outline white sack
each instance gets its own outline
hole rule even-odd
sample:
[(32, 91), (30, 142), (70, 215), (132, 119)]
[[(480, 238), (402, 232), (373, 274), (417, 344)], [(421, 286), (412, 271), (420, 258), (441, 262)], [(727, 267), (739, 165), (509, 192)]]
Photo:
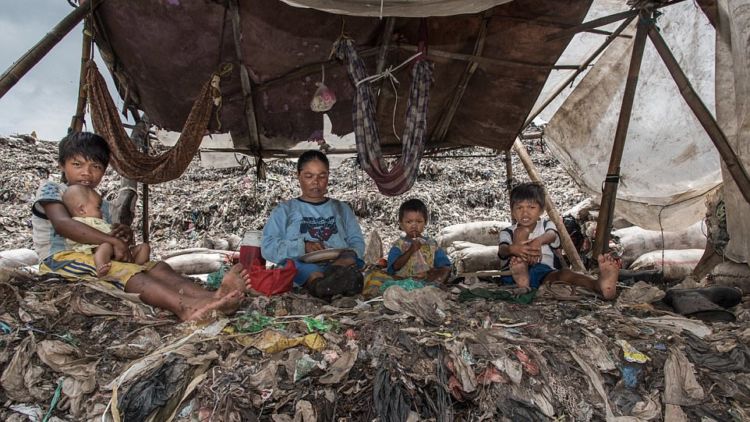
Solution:
[(672, 250), (663, 250), (664, 259), (662, 263), (662, 251), (653, 251), (642, 255), (636, 259), (630, 267), (631, 270), (663, 270), (664, 280), (669, 281), (675, 281), (680, 280), (690, 275), (704, 253), (704, 249), (694, 249)]
[(499, 232), (510, 225), (510, 223), (497, 221), (479, 221), (454, 225), (443, 228), (439, 233), (436, 239), (440, 247), (446, 248), (456, 241), (463, 241), (475, 243), (483, 245), (499, 245)]
[(454, 252), (450, 257), (458, 273), (462, 273), (492, 270), (499, 270), (501, 265), (500, 259), (498, 256), (498, 246), (477, 246)]
[(619, 240), (622, 256), (623, 264), (626, 268), (640, 256), (646, 253), (663, 249), (705, 249), (707, 239), (705, 234), (706, 228), (702, 220), (685, 229), (678, 231), (663, 231), (663, 243), (661, 231), (648, 230), (635, 226), (617, 230), (613, 232), (613, 237)]
[(189, 275), (196, 274), (202, 274), (211, 273), (219, 270), (224, 262), (226, 255), (214, 253), (191, 253), (167, 258), (164, 262), (171, 266), (176, 272)]
[(18, 268), (26, 266), (35, 265), (39, 263), (39, 257), (35, 251), (28, 249), (13, 249), (11, 250), (0, 251), (0, 267), (9, 268)]

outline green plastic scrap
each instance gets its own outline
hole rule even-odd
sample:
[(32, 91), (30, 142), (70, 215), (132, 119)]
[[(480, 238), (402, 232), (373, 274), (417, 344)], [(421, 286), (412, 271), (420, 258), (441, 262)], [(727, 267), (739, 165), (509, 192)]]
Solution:
[(268, 327), (278, 327), (280, 324), (276, 322), (275, 318), (263, 315), (256, 311), (251, 312), (253, 313), (241, 315), (235, 324), (236, 331), (247, 333), (254, 333), (259, 332)]
[(51, 416), (53, 411), (56, 407), (60, 399), (63, 385), (63, 380), (64, 379), (60, 378), (56, 389), (53, 395), (52, 401), (51, 401), (49, 410), (48, 411), (42, 420), (42, 422), (47, 422)]
[(326, 332), (330, 331), (337, 326), (337, 321), (326, 322), (324, 316), (320, 315), (314, 318), (312, 317), (306, 317), (302, 320), (306, 325), (309, 333), (316, 332)]
[(318, 364), (313, 358), (306, 354), (296, 361), (295, 365), (295, 369), (293, 377), (295, 383), (307, 376)]
[(209, 274), (205, 283), (208, 288), (213, 289), (218, 289), (220, 286), (225, 273), (229, 270), (230, 266), (224, 263), (218, 270), (214, 272)]
[(391, 286), (398, 286), (402, 287), (405, 291), (410, 291), (418, 289), (425, 287), (425, 283), (421, 281), (415, 280), (411, 278), (396, 280), (390, 280), (386, 281), (381, 285), (380, 290), (381, 293)]

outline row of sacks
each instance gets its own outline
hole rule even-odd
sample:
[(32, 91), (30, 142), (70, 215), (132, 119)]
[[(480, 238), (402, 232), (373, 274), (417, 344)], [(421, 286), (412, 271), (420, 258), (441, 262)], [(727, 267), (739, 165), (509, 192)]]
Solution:
[[(640, 271), (645, 270), (663, 271), (664, 280), (679, 280), (690, 274), (703, 255), (706, 244), (705, 226), (703, 222), (698, 222), (683, 230), (677, 231), (653, 231), (634, 226), (615, 230), (612, 235), (614, 245), (613, 252), (621, 258), (624, 268)], [(437, 240), (440, 246), (446, 249), (456, 267), (457, 273), (466, 273), (499, 269), (501, 265), (497, 250), (500, 231), (510, 226), (510, 222), (492, 221), (481, 221), (448, 226), (440, 231)]]

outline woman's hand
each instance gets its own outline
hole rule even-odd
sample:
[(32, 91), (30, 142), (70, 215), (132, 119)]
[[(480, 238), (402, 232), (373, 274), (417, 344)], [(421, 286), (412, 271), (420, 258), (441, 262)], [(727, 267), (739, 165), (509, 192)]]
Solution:
[(305, 241), (305, 253), (309, 253), (317, 251), (326, 249), (326, 248), (323, 242), (315, 242)]

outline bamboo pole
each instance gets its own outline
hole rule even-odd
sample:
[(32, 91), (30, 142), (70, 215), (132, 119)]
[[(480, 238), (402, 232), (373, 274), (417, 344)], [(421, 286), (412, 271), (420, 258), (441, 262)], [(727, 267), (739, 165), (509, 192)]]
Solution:
[(552, 41), (561, 38), (572, 36), (579, 32), (580, 32), (606, 25), (625, 19), (632, 18), (638, 15), (638, 10), (628, 10), (630, 11), (621, 12), (595, 19), (581, 24), (574, 27), (562, 30), (549, 35), (544, 39), (547, 41)]
[(604, 183), (601, 204), (597, 224), (596, 235), (592, 253), (594, 259), (608, 250), (608, 245), (619, 181), (620, 165), (629, 124), (643, 55), (648, 28), (648, 16), (641, 14), (639, 18), (625, 87), (608, 169)]
[[(89, 2), (94, 0), (82, 0), (80, 5), (65, 17), (35, 45), (30, 49), (7, 69), (0, 77), (0, 99), (61, 40), (88, 14), (92, 11), (92, 7)], [(94, 6), (98, 5), (98, 0)]]
[(680, 93), (711, 139), (719, 153), (723, 161), (746, 201), (750, 204), (750, 177), (734, 151), (726, 136), (708, 109), (695, 91), (687, 77), (672, 54), (668, 46), (655, 27), (650, 25), (648, 35), (679, 89)]
[(91, 58), (92, 44), (92, 24), (89, 18), (85, 18), (84, 22), (81, 59), (81, 64), (79, 78), (79, 91), (76, 109), (76, 111), (71, 120), (70, 129), (74, 132), (79, 132), (82, 130), (84, 121), (84, 110), (87, 100), (85, 90), (85, 71), (87, 61)]
[(586, 269), (564, 225), (563, 221), (543, 183), (540, 175), (533, 163), (525, 147), (518, 137), (516, 138), (513, 145), (513, 149), (517, 154), (525, 168), (531, 180), (541, 184), (544, 190), (546, 200), (545, 209), (552, 222), (556, 225), (563, 249), (571, 263), (571, 265), (575, 271), (585, 272)]
[(635, 16), (631, 16), (624, 21), (592, 54), (577, 68), (575, 72), (564, 81), (560, 83), (553, 93), (539, 106), (532, 110), (523, 125), (523, 129), (527, 127), (560, 93), (581, 73), (591, 64), (632, 21)]
[[(463, 96), (474, 73), (479, 66), (478, 62), (469, 62), (466, 67), (456, 87), (453, 95), (448, 104), (447, 108), (437, 123), (431, 138), (436, 142), (442, 142), (445, 138), (454, 118)], [(481, 57), (484, 50), (488, 28), (492, 15), (491, 9), (483, 14), (482, 22), (480, 26), (472, 55), (477, 57)]]

